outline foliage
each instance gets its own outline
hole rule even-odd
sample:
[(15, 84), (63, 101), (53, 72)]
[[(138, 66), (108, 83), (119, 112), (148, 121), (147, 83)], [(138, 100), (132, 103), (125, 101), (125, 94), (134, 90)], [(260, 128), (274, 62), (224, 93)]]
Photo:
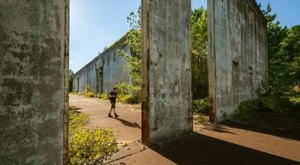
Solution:
[[(89, 119), (87, 114), (79, 114), (78, 112), (74, 111), (73, 112), (71, 108), (69, 112), (69, 131), (72, 135), (76, 129), (82, 127), (87, 124), (88, 124)], [(75, 106), (74, 109), (76, 109)]]
[(140, 101), (140, 93), (141, 89), (140, 86), (134, 86), (126, 82), (122, 82), (117, 85), (118, 91), (118, 100), (122, 102), (132, 104), (139, 103)]
[(237, 109), (234, 112), (231, 116), (235, 119), (237, 119), (245, 116), (251, 113), (258, 112), (262, 108), (263, 104), (262, 100), (260, 99), (255, 99), (253, 100), (249, 100), (241, 102)]
[(94, 94), (89, 84), (86, 86), (86, 88), (84, 94), (85, 96), (90, 97), (94, 97)]
[(199, 113), (197, 119), (197, 123), (206, 124), (209, 122), (209, 118), (208, 115), (203, 114)]
[(122, 82), (117, 85), (119, 91), (118, 98), (121, 102), (130, 103), (139, 103), (140, 101), (141, 85), (141, 29), (140, 14), (141, 10), (140, 7), (136, 15), (134, 12), (131, 12), (129, 16), (128, 15), (127, 20), (130, 25), (130, 30), (126, 35), (126, 44), (130, 46), (131, 51), (131, 55), (127, 54), (124, 50), (118, 50), (117, 52), (126, 62), (123, 66), (130, 71), (129, 76), (131, 77), (132, 83), (133, 84), (125, 83), (127, 82)]
[(105, 90), (105, 92), (101, 94), (97, 94), (97, 97), (100, 98), (107, 100), (108, 100), (108, 94)]
[(88, 129), (84, 127), (87, 123), (88, 119), (87, 115), (79, 114), (73, 111), (70, 111), (69, 128), (69, 157), (72, 164), (87, 164), (96, 160), (97, 159), (103, 160), (104, 157), (111, 154), (117, 150), (116, 140), (113, 134), (112, 130), (104, 129)]
[(290, 102), (292, 102), (292, 103), (300, 105), (300, 97), (299, 96), (297, 97), (292, 97), (290, 98)]
[(290, 29), (286, 27), (282, 28), (279, 22), (275, 21), (276, 17), (276, 14), (271, 14), (272, 9), (269, 3), (267, 9), (262, 11), (267, 19), (268, 46), (269, 64), (269, 75), (268, 92), (259, 98), (252, 101), (248, 101), (242, 102), (232, 116), (235, 118), (241, 117), (253, 112), (270, 111), (278, 113), (284, 113), (289, 110), (293, 108), (293, 99), (289, 99), (298, 93), (296, 88), (299, 84), (300, 76), (300, 26), (295, 26)]
[(281, 27), (280, 22), (276, 21), (276, 14), (271, 14), (272, 9), (269, 3), (267, 9), (262, 11), (267, 19), (268, 43), (269, 67), (269, 79), (268, 94), (273, 97), (283, 99), (287, 97), (291, 94), (292, 89), (299, 83), (300, 79), (300, 26), (295, 26), (290, 29), (286, 27)]
[(193, 98), (195, 99), (204, 98), (208, 96), (208, 29), (207, 14), (207, 10), (202, 7), (192, 11), (191, 22), (191, 27), (192, 49), (192, 84)]
[(74, 76), (74, 72), (70, 69), (69, 68), (68, 74), (69, 88), (69, 93), (72, 92), (73, 92), (73, 86)]
[(121, 56), (122, 56), (126, 63), (124, 63), (124, 68), (129, 70), (130, 71), (129, 76), (130, 76), (132, 80), (134, 85), (136, 86), (140, 86), (141, 82), (141, 57), (132, 56), (127, 54), (124, 50), (117, 50), (117, 53)]
[(208, 98), (203, 98), (205, 99), (201, 99), (195, 100), (193, 102), (193, 109), (194, 113), (197, 113), (208, 114), (209, 110), (209, 102)]
[(254, 100), (249, 100), (242, 102), (234, 112), (232, 115), (232, 118), (237, 119), (248, 115), (252, 113), (257, 113), (266, 111), (270, 112), (279, 113), (284, 113), (292, 108), (293, 104), (289, 99), (284, 98), (280, 97), (281, 98), (268, 95), (264, 95)]

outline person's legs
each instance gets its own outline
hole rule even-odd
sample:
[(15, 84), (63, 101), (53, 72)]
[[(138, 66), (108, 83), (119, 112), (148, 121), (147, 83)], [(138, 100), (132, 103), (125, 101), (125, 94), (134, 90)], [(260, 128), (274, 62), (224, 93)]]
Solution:
[[(111, 108), (109, 112), (108, 117), (112, 117), (111, 113), (114, 108), (113, 107), (113, 102), (111, 101), (110, 100), (111, 104)], [(115, 111), (114, 110), (114, 112), (115, 112)]]
[(112, 107), (111, 105), (113, 111), (115, 115), (115, 117), (119, 117), (118, 116), (116, 112), (116, 104), (115, 106), (116, 102), (114, 101), (110, 103), (112, 103)]

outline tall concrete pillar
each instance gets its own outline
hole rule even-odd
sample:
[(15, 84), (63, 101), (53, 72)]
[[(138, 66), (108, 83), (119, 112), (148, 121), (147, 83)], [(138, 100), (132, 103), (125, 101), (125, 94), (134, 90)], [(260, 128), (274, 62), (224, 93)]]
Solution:
[(192, 115), (191, 102), (192, 98), (191, 89), (191, 53), (190, 24), (191, 4), (191, 0), (142, 0), (142, 53), (143, 51), (142, 63), (142, 142), (149, 146), (168, 141), (185, 135), (192, 132)]
[(211, 119), (217, 121), (222, 121), (224, 117), (231, 115), (242, 101), (255, 99), (259, 93), (262, 93), (266, 90), (264, 85), (267, 80), (268, 70), (268, 64), (266, 19), (264, 17), (255, 0), (208, 0), (209, 44), (209, 95), (211, 102)]
[(65, 77), (68, 66), (68, 8), (69, 4), (68, 0), (0, 0), (0, 140), (1, 144), (0, 151), (0, 164), (22, 164), (26, 165), (41, 164), (63, 164), (63, 160), (65, 152), (64, 147), (66, 147), (66, 127), (64, 127), (66, 121), (67, 113), (66, 109), (67, 103), (67, 83)]

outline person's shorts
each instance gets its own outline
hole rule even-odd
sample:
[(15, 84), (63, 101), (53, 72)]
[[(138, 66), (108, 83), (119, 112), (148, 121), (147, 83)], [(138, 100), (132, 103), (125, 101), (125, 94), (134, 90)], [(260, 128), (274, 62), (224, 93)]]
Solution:
[(116, 106), (116, 101), (111, 100), (110, 103), (111, 101), (111, 108), (115, 108)]

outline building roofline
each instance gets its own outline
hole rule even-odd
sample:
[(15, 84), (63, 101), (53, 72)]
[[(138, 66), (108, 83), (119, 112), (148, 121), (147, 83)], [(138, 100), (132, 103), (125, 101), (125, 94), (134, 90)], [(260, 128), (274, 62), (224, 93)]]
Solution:
[(105, 54), (107, 54), (107, 52), (111, 51), (117, 48), (124, 48), (126, 45), (126, 37), (128, 33), (127, 31), (127, 33), (120, 38), (120, 39), (115, 42), (105, 50), (104, 51), (100, 53), (94, 58), (80, 69), (74, 74), (74, 75), (78, 74), (84, 70), (84, 68), (85, 68), (91, 64), (99, 58)]

